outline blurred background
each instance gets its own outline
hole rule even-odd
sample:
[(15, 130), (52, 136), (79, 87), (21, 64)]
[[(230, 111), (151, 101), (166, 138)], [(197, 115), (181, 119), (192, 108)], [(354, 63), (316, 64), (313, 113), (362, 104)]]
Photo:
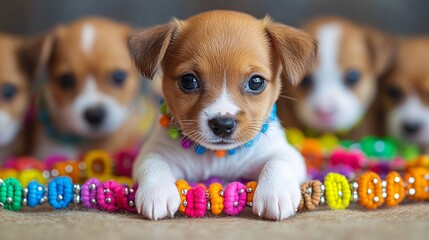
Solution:
[(260, 18), (268, 14), (276, 20), (295, 26), (299, 26), (309, 19), (316, 16), (332, 14), (343, 16), (361, 23), (379, 28), (392, 33), (401, 34), (424, 34), (429, 32), (429, 1), (425, 0), (298, 0), (82, 0), (64, 1), (54, 0), (0, 0), (0, 31), (18, 34), (32, 34), (48, 30), (59, 23), (65, 23), (87, 15), (99, 15), (125, 22), (137, 27), (146, 27), (156, 24), (167, 22), (174, 16), (182, 19), (197, 13), (214, 9), (228, 9), (246, 12)]

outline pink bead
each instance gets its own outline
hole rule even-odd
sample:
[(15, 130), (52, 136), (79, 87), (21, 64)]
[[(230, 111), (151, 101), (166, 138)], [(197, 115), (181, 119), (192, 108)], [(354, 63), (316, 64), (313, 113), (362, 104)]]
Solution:
[(189, 189), (186, 195), (187, 206), (186, 207), (185, 211), (185, 215), (192, 218), (202, 217), (205, 215), (207, 207), (207, 201), (205, 189), (201, 186), (197, 186), (197, 187)]
[(360, 151), (355, 149), (351, 150), (341, 149), (335, 149), (331, 154), (329, 159), (330, 163), (331, 166), (342, 165), (346, 165), (354, 169), (359, 169), (363, 167), (366, 161), (366, 158), (364, 154)]
[(10, 157), (6, 159), (2, 166), (2, 168), (9, 168), (16, 169), (16, 160), (18, 160), (14, 157)]
[(237, 182), (233, 182), (228, 185), (224, 191), (224, 212), (228, 215), (237, 215), (241, 213), (246, 206), (246, 201), (247, 197), (246, 188), (242, 183)]
[(116, 198), (118, 209), (130, 212), (137, 212), (137, 210), (135, 206), (135, 193), (137, 190), (137, 184), (135, 184), (133, 188), (130, 188), (130, 187), (126, 185), (120, 186), (117, 187), (115, 191), (116, 193)]
[(192, 147), (192, 142), (191, 140), (187, 138), (183, 138), (181, 142), (181, 144), (182, 148), (183, 148), (187, 149)]
[(46, 167), (48, 170), (52, 170), (54, 165), (61, 162), (66, 161), (68, 160), (67, 156), (61, 155), (52, 155), (48, 157), (44, 160)]
[(102, 186), (97, 189), (97, 202), (102, 210), (107, 210), (105, 211), (113, 212), (117, 210), (118, 209), (116, 203), (116, 192), (118, 192), (122, 186), (116, 182), (111, 180), (105, 182)]

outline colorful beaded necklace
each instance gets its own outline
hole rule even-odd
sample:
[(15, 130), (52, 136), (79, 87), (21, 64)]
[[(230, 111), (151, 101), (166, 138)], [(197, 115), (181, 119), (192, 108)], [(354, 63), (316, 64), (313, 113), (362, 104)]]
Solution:
[[(169, 137), (172, 139), (178, 139), (181, 135), (181, 144), (182, 148), (186, 149), (193, 148), (198, 155), (202, 155), (210, 150), (201, 145), (192, 141), (188, 136), (184, 135), (182, 131), (177, 127), (172, 124), (172, 116), (168, 112), (168, 108), (164, 100), (161, 100), (160, 112), (162, 114), (159, 121), (160, 125), (164, 127), (169, 129)], [(211, 150), (216, 157), (224, 157), (227, 155), (233, 155), (242, 148), (248, 148), (253, 146), (254, 142), (258, 140), (261, 136), (261, 134), (265, 134), (269, 128), (269, 124), (277, 120), (276, 105), (273, 105), (271, 112), (269, 116), (265, 121), (261, 128), (259, 133), (252, 139), (246, 142), (242, 145), (238, 147), (232, 149), (226, 150)]]

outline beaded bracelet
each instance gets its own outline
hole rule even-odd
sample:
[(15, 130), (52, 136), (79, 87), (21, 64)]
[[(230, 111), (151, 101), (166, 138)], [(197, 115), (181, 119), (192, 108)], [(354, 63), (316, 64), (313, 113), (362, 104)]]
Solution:
[[(406, 172), (403, 179), (398, 173), (393, 171), (389, 173), (384, 181), (374, 172), (367, 172), (361, 175), (356, 181), (350, 182), (343, 175), (336, 173), (329, 173), (323, 182), (312, 180), (301, 185), (302, 198), (297, 211), (311, 211), (316, 209), (318, 205), (325, 204), (332, 209), (346, 209), (350, 203), (356, 203), (368, 209), (377, 209), (384, 204), (392, 208), (407, 199), (411, 201), (420, 201), (429, 200), (429, 168), (413, 168)], [(73, 183), (69, 177), (57, 177), (50, 182), (47, 188), (33, 180), (26, 188), (22, 188), (21, 184), (16, 178), (9, 178), (4, 181), (0, 179), (0, 207), (8, 210), (19, 211), (22, 206), (36, 207), (47, 202), (55, 209), (63, 209), (68, 207), (70, 203), (81, 204), (83, 207), (111, 212), (121, 211), (136, 212), (135, 201), (135, 193), (138, 188), (137, 184), (131, 187), (109, 180), (103, 183), (93, 177), (81, 185)], [(253, 206), (253, 197), (257, 187), (257, 183), (252, 181), (245, 184), (238, 182), (233, 182), (225, 186), (218, 183), (211, 183), (208, 188), (202, 183), (193, 188), (184, 180), (178, 180), (176, 183), (181, 203), (178, 210), (190, 218), (202, 217), (209, 213), (216, 215), (223, 213), (232, 216), (240, 214), (245, 208)]]

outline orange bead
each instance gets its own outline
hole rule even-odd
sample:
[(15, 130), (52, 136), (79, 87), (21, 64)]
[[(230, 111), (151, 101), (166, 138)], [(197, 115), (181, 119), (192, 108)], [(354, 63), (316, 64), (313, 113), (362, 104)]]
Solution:
[(160, 125), (163, 127), (168, 128), (170, 125), (170, 117), (169, 119), (168, 115), (162, 115), (159, 121)]
[(311, 168), (320, 169), (322, 168), (324, 163), (323, 152), (323, 147), (321, 143), (318, 140), (314, 139), (305, 139), (302, 144), (301, 147), (301, 153), (303, 156), (305, 160), (307, 167)]
[(186, 197), (187, 191), (191, 188), (187, 182), (183, 180), (177, 180), (176, 182), (176, 186), (178, 190), (180, 197), (181, 204), (179, 206), (179, 211), (183, 213), (184, 213), (186, 209), (186, 205), (183, 203), (186, 201)]
[(368, 172), (361, 175), (358, 179), (358, 188), (359, 204), (364, 207), (370, 209), (376, 209), (384, 203), (384, 199), (382, 193), (382, 189), (383, 189), (381, 181), (379, 175), (373, 172)]
[(71, 178), (72, 180), (72, 182), (77, 183), (81, 182), (81, 173), (80, 171), (78, 162), (72, 161), (64, 161), (54, 164), (52, 172), (57, 171), (59, 177), (60, 176), (67, 176)]
[(398, 172), (394, 171), (391, 171), (386, 177), (386, 205), (390, 207), (393, 207), (397, 205), (402, 202), (405, 196), (405, 193), (403, 180)]
[(210, 204), (210, 208), (211, 212), (215, 215), (217, 215), (221, 214), (224, 208), (224, 204), (223, 187), (221, 184), (217, 183), (214, 183), (209, 186), (208, 191)]
[(251, 207), (253, 206), (253, 197), (257, 186), (257, 182), (255, 181), (251, 181), (246, 184), (247, 198), (247, 205)]
[(215, 152), (215, 156), (220, 158), (221, 157), (227, 156), (226, 155), (227, 151), (225, 150), (218, 150), (216, 151)]
[(426, 190), (429, 189), (429, 169), (421, 167), (415, 167), (417, 168), (412, 168), (408, 170), (404, 176), (404, 180), (406, 184), (406, 189), (405, 187), (407, 197), (408, 199), (418, 201), (428, 200), (429, 198), (429, 191)]

